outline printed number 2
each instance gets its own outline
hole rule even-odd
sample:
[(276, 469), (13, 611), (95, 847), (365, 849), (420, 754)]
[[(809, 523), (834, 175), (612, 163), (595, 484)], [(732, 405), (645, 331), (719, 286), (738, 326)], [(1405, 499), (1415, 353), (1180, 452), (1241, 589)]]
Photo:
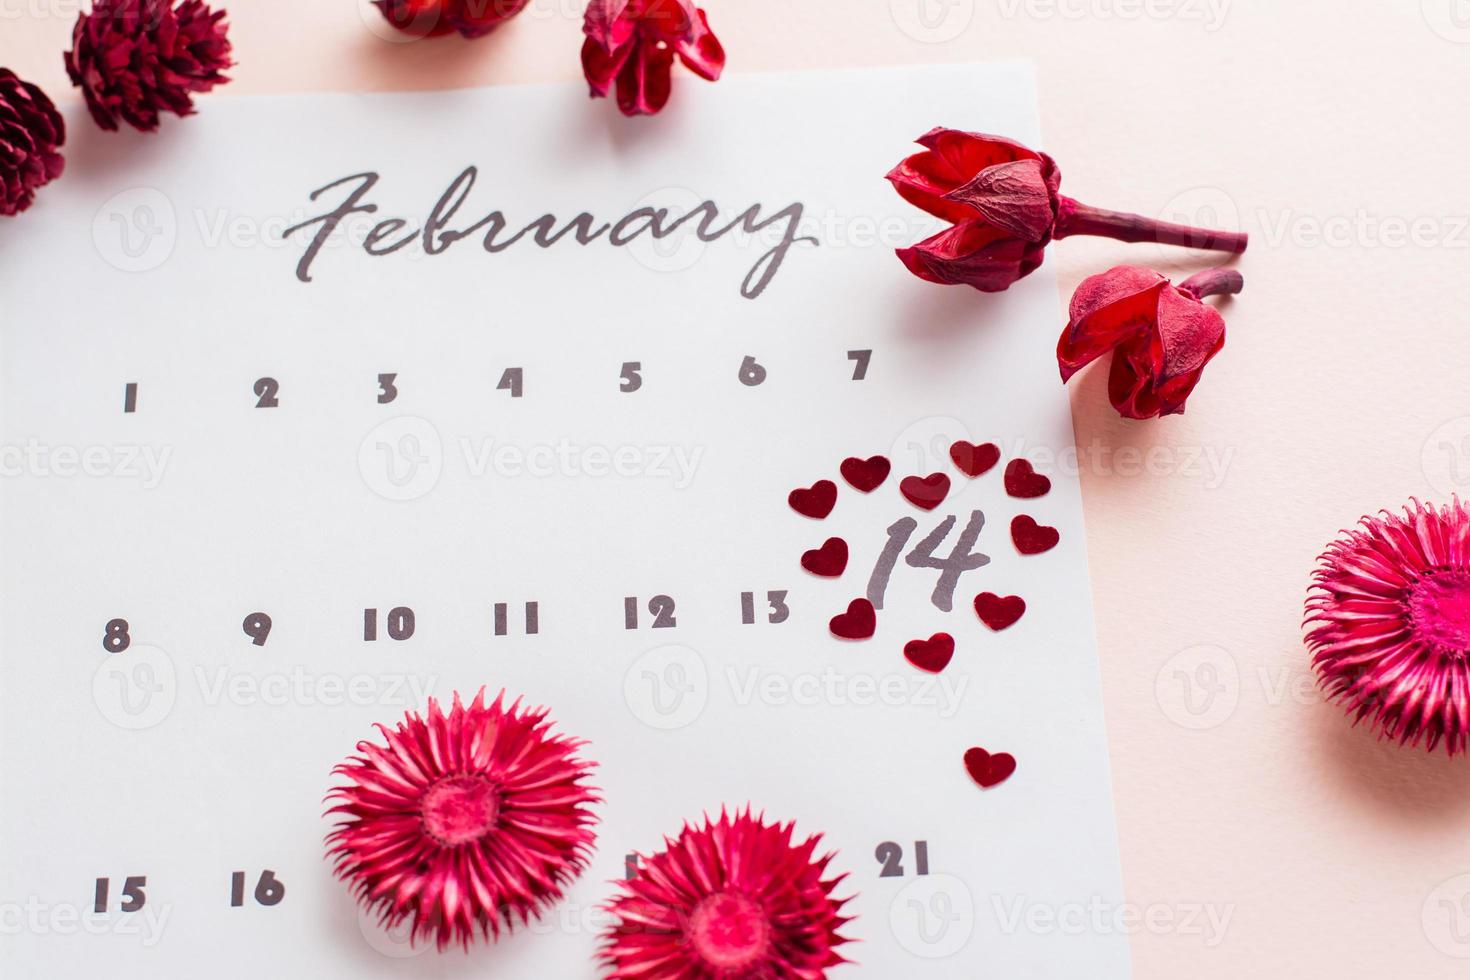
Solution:
[(256, 408), (270, 408), (279, 407), (278, 393), (280, 388), (279, 383), (276, 379), (269, 377), (264, 377), (257, 380), (254, 385), (253, 390), (258, 397)]
[[(902, 863), (903, 849), (898, 843), (889, 841), (879, 844), (875, 851), (875, 859), (883, 865), (879, 877), (902, 877), (905, 873)], [(927, 841), (915, 841), (914, 848), (915, 874), (922, 876), (929, 873), (928, 849)]]
[[(648, 600), (648, 611), (654, 617), (651, 628), (672, 628), (676, 626), (675, 609), (675, 600), (667, 595), (657, 595)], [(625, 628), (630, 630), (639, 629), (639, 601), (637, 597), (625, 597)]]

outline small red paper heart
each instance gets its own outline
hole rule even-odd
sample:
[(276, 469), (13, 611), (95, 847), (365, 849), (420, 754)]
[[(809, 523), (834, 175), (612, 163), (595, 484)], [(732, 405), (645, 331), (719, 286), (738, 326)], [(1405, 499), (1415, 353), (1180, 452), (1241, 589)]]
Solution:
[(974, 598), (974, 608), (980, 619), (993, 631), (999, 631), (1007, 628), (1019, 620), (1026, 610), (1025, 600), (1018, 596), (1010, 596), (1002, 597), (992, 592), (983, 592)]
[(928, 640), (916, 639), (908, 642), (904, 648), (904, 656), (913, 666), (931, 673), (941, 672), (951, 661), (955, 648), (955, 640), (947, 633), (941, 632), (933, 635)]
[(964, 753), (964, 765), (972, 780), (981, 787), (988, 789), (1000, 784), (1010, 777), (1016, 770), (1016, 760), (1011, 754), (1002, 752), (993, 754), (982, 748), (974, 747)]
[(806, 551), (801, 558), (801, 566), (813, 574), (826, 577), (838, 577), (845, 571), (849, 558), (849, 549), (844, 539), (832, 536), (819, 548)]
[(876, 616), (874, 606), (867, 598), (853, 599), (846, 612), (833, 617), (829, 624), (832, 634), (842, 639), (859, 640), (870, 638), (874, 634), (876, 627)]
[(868, 493), (880, 486), (889, 476), (891, 465), (888, 459), (880, 455), (864, 459), (853, 457), (845, 459), (840, 466), (840, 474), (850, 485), (861, 492)]
[(925, 477), (913, 476), (907, 477), (900, 482), (901, 494), (912, 503), (924, 510), (932, 510), (943, 502), (950, 489), (950, 478), (942, 473), (935, 473)]
[(950, 456), (957, 467), (969, 477), (978, 477), (988, 471), (999, 461), (1001, 454), (999, 447), (992, 443), (973, 444), (962, 440), (954, 443), (950, 450)]
[(1035, 472), (1031, 463), (1024, 459), (1017, 459), (1009, 463), (1005, 471), (1004, 480), (1006, 491), (1010, 496), (1018, 498), (1035, 498), (1046, 494), (1051, 488), (1050, 478)]
[(835, 483), (829, 480), (820, 480), (809, 488), (797, 488), (789, 494), (788, 501), (793, 510), (804, 516), (815, 519), (823, 519), (830, 514), (836, 502), (837, 490)]
[(1028, 515), (1020, 515), (1012, 519), (1010, 528), (1013, 541), (1018, 551), (1024, 555), (1033, 555), (1047, 552), (1059, 543), (1059, 533), (1056, 528), (1039, 524)]

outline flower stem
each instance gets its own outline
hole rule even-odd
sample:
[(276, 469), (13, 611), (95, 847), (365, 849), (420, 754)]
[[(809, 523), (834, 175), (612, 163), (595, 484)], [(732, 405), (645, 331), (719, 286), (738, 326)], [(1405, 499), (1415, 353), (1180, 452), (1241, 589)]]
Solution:
[(1198, 273), (1178, 284), (1177, 289), (1190, 293), (1199, 299), (1214, 295), (1229, 295), (1239, 293), (1243, 288), (1244, 281), (1241, 273), (1233, 269), (1216, 267)]
[(1090, 235), (1107, 237), (1126, 242), (1149, 242), (1236, 253), (1244, 252), (1248, 243), (1248, 235), (1244, 233), (1202, 229), (1160, 221), (1142, 216), (1090, 207), (1070, 198), (1063, 197), (1059, 200), (1053, 237), (1058, 239), (1074, 235)]

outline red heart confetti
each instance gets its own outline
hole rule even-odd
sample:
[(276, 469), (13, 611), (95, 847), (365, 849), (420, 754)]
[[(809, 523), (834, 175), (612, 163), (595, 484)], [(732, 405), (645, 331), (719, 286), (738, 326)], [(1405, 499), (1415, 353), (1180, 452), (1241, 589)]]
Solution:
[(825, 577), (837, 577), (843, 574), (849, 559), (849, 549), (844, 539), (837, 537), (831, 537), (819, 548), (806, 551), (801, 558), (802, 567), (813, 574)]
[(979, 477), (996, 465), (1001, 455), (999, 447), (992, 443), (973, 444), (962, 440), (954, 443), (950, 450), (950, 457), (958, 468), (969, 477)]
[(867, 598), (856, 598), (850, 603), (846, 612), (833, 617), (829, 625), (832, 634), (842, 639), (861, 640), (869, 638), (874, 634), (876, 627), (876, 616), (874, 606)]
[(999, 631), (1007, 628), (1019, 620), (1026, 610), (1026, 603), (1020, 596), (1002, 597), (994, 593), (984, 592), (974, 598), (974, 608), (980, 619), (993, 631)]
[(788, 501), (793, 510), (804, 516), (815, 519), (823, 519), (830, 514), (835, 505), (837, 494), (836, 484), (829, 480), (820, 480), (809, 488), (797, 488), (789, 494)]
[(871, 492), (886, 481), (891, 469), (891, 465), (888, 459), (880, 455), (864, 459), (853, 457), (845, 459), (840, 466), (840, 474), (851, 486), (863, 493)]
[(1059, 541), (1059, 533), (1056, 528), (1039, 524), (1028, 515), (1020, 515), (1012, 519), (1010, 528), (1013, 541), (1018, 551), (1024, 555), (1034, 555), (1043, 553), (1055, 547)]
[(987, 789), (998, 785), (1010, 777), (1016, 771), (1016, 760), (1011, 754), (1002, 752), (993, 754), (982, 748), (974, 747), (964, 753), (964, 765), (972, 780), (981, 787)]
[(1042, 496), (1051, 490), (1051, 482), (1048, 477), (1035, 473), (1031, 463), (1024, 459), (1017, 459), (1009, 463), (1005, 471), (1004, 480), (1006, 491), (1012, 497), (1029, 499)]
[(932, 510), (943, 502), (950, 489), (950, 478), (942, 473), (935, 473), (925, 477), (913, 476), (907, 477), (900, 482), (901, 494), (912, 503), (924, 510)]
[(916, 639), (908, 642), (904, 648), (904, 656), (915, 667), (931, 673), (939, 673), (947, 667), (953, 656), (955, 649), (955, 641), (949, 633), (940, 632), (933, 635), (928, 640)]

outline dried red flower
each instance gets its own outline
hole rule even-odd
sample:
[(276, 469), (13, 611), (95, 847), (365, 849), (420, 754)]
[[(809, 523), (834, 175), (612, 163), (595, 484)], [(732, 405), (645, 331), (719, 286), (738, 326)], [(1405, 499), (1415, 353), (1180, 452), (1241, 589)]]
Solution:
[(522, 11), (530, 0), (372, 0), (390, 23), (404, 33), (417, 37), (431, 37), (457, 32), (464, 38), (471, 39), (482, 37)]
[(968, 285), (985, 292), (1002, 291), (1040, 266), (1050, 241), (1074, 235), (1099, 235), (1130, 242), (1150, 241), (1232, 252), (1245, 251), (1247, 235), (1197, 229), (1090, 207), (1059, 194), (1060, 172), (1051, 157), (1002, 137), (937, 128), (916, 141), (926, 149), (905, 159), (886, 176), (902, 197), (928, 212), (953, 224), (950, 228), (896, 254), (915, 275), (930, 282)]
[(37, 189), (60, 175), (65, 167), (60, 149), (65, 140), (65, 122), (48, 96), (36, 86), (22, 80), (9, 69), (0, 68), (0, 215), (12, 216), (31, 207)]
[(583, 67), (593, 97), (605, 97), (616, 87), (618, 106), (625, 115), (654, 114), (662, 109), (670, 96), (672, 68), (676, 56), (695, 73), (712, 82), (719, 78), (725, 65), (725, 52), (709, 26), (705, 10), (696, 8), (691, 0), (591, 0), (584, 21)]
[(1366, 720), (1389, 738), (1433, 750), (1442, 742), (1450, 755), (1465, 751), (1470, 737), (1470, 511), (1456, 498), (1442, 508), (1412, 500), (1402, 516), (1386, 511), (1362, 518), (1359, 529), (1345, 531), (1320, 558), (1306, 605), (1307, 622), (1313, 624), (1306, 641), (1327, 697), (1346, 706), (1357, 722)]
[(848, 940), (838, 932), (851, 918), (839, 914), (847, 899), (834, 899), (831, 893), (846, 875), (823, 879), (833, 855), (814, 857), (821, 835), (794, 844), (792, 824), (770, 824), (746, 810), (731, 819), (723, 810), (718, 820), (696, 828), (686, 824), (676, 841), (665, 839), (666, 850), (642, 860), (636, 878), (620, 883), (620, 893), (607, 906), (616, 921), (605, 936), (602, 954), (609, 980), (760, 980), (764, 978), (823, 979), (828, 968), (847, 961), (836, 950)]
[(175, 7), (172, 0), (94, 0), (92, 11), (80, 15), (73, 31), (73, 48), (63, 56), (70, 80), (81, 88), (93, 119), (105, 130), (117, 130), (121, 121), (143, 131), (156, 130), (162, 110), (184, 116), (194, 113), (192, 93), (205, 92), (229, 80), (223, 73), (232, 63), (224, 10), (214, 11), (200, 0), (186, 0)]
[(594, 839), (589, 805), (599, 800), (586, 784), (591, 765), (575, 756), (582, 742), (551, 733), (546, 710), (504, 706), (504, 691), (487, 707), (483, 688), (467, 708), (457, 695), (447, 716), (431, 698), (425, 718), (410, 712), (394, 731), (378, 725), (387, 745), (359, 742), (357, 755), (333, 770), (351, 781), (328, 794), (337, 803), (328, 812), (346, 816), (328, 838), (337, 876), (349, 881), (361, 904), (376, 911), (389, 929), (408, 919), (414, 941), (433, 936), (441, 949), (455, 941), (467, 948), (476, 935), (492, 940), (518, 920), (523, 924), (561, 896), (565, 886), (584, 870)]
[(1217, 310), (1200, 302), (1206, 296), (1240, 292), (1244, 279), (1234, 270), (1218, 268), (1199, 273), (1175, 287), (1158, 273), (1141, 267), (1121, 266), (1082, 281), (1072, 298), (1069, 322), (1058, 343), (1057, 355), (1063, 383), (1083, 367), (1111, 350), (1113, 356), (1108, 385), (1110, 401), (1123, 417), (1142, 419), (1183, 412), (1186, 400), (1198, 382), (1208, 361), (1224, 347), (1225, 323)]

